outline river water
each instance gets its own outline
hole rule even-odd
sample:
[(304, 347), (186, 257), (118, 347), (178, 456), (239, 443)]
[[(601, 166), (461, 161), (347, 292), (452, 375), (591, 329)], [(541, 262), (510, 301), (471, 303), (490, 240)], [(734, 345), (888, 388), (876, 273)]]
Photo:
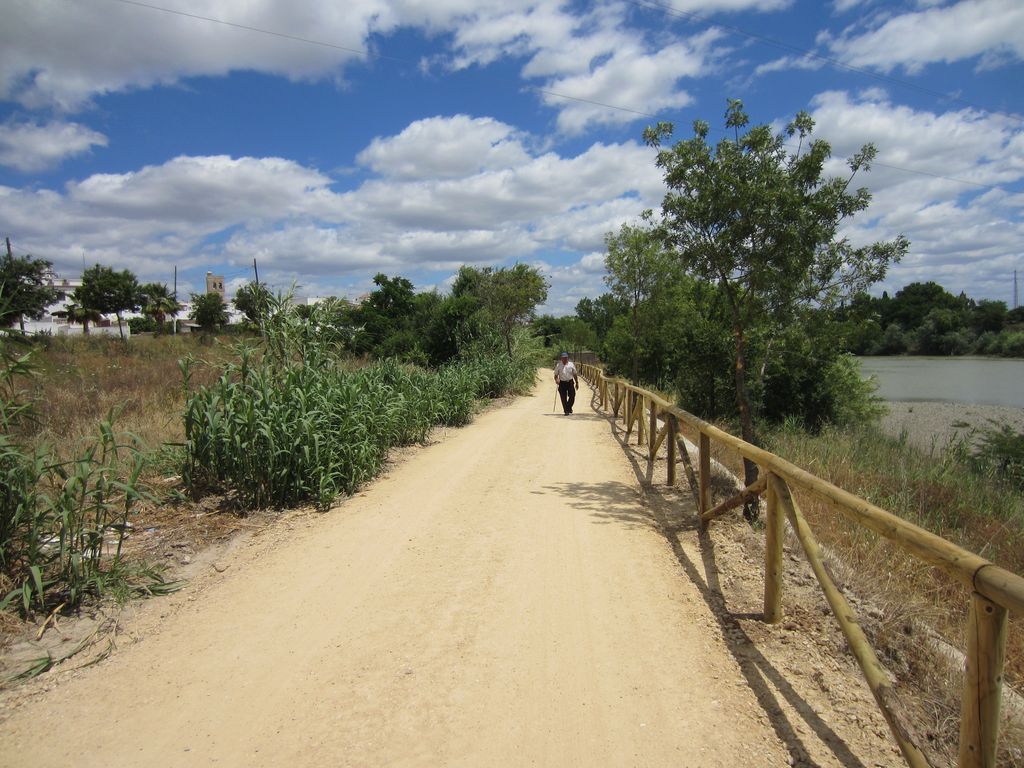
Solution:
[(859, 357), (863, 375), (875, 375), (879, 383), (878, 396), (889, 401), (942, 401), (960, 403), (996, 405), (1024, 408), (1024, 360), (977, 357)]

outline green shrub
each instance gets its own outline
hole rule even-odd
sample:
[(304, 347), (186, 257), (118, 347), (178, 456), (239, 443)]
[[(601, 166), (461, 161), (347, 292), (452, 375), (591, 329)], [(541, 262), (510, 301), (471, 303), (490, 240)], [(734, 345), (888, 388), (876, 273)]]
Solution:
[(976, 450), (972, 456), (973, 463), (976, 469), (995, 478), (1000, 482), (1007, 483), (1024, 491), (1024, 432), (1018, 432), (1006, 424), (997, 424), (993, 422), (989, 428), (982, 429), (976, 437)]

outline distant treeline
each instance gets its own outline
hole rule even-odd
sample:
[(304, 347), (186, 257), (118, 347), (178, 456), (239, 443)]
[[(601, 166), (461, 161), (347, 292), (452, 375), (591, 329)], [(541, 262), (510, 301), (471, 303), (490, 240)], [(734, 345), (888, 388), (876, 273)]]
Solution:
[[(748, 337), (749, 392), (756, 414), (772, 423), (794, 418), (814, 429), (827, 422), (856, 423), (872, 412), (859, 385), (859, 371), (848, 355), (949, 355), (976, 354), (1024, 357), (1024, 309), (1009, 310), (1004, 302), (956, 297), (934, 282), (910, 284), (892, 296), (872, 297), (864, 293), (832, 309), (808, 307), (785, 322), (773, 323), (767, 307), (763, 327)], [(579, 301), (574, 315), (566, 317), (539, 316), (533, 326), (549, 347), (595, 351), (610, 370), (676, 394), (684, 408), (708, 418), (734, 416), (732, 330), (724, 311), (719, 287), (677, 273), (657, 284), (641, 302), (612, 292)]]
[(1005, 302), (984, 299), (976, 301), (962, 293), (956, 297), (934, 282), (916, 282), (908, 285), (891, 297), (886, 292), (879, 298), (863, 294), (856, 296), (848, 305), (837, 310), (835, 319), (845, 329), (846, 350), (858, 355), (962, 355), (971, 354), (1013, 357), (1024, 357), (1024, 306), (1009, 310)]

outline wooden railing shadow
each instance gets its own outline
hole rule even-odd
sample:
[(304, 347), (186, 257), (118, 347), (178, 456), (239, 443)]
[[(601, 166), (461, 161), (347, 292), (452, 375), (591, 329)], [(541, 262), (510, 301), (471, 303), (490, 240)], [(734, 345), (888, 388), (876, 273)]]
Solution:
[[(853, 610), (825, 567), (819, 546), (791, 491), (794, 487), (826, 503), (833, 511), (889, 540), (917, 558), (947, 573), (971, 591), (966, 669), (961, 712), (959, 766), (996, 766), (1008, 610), (1024, 614), (1024, 579), (827, 482), (777, 456), (729, 434), (664, 400), (661, 396), (618, 378), (605, 376), (603, 369), (584, 363), (579, 370), (592, 389), (594, 412), (607, 411), (612, 433), (626, 449), (641, 487), (652, 487), (654, 461), (663, 445), (666, 449), (667, 487), (676, 486), (676, 462), (681, 459), (695, 499), (690, 519), (701, 535), (704, 566), (714, 565), (714, 549), (705, 533), (710, 522), (762, 495), (766, 496), (764, 622), (779, 623), (783, 610), (783, 539), (787, 520), (791, 528), (901, 753), (909, 766), (930, 766), (930, 762), (901, 718), (889, 676), (868, 641)], [(716, 506), (711, 505), (711, 439), (759, 465), (758, 481)], [(684, 426), (697, 436), (696, 467), (679, 429)], [(682, 564), (700, 585), (699, 572), (682, 551)], [(780, 735), (790, 745), (792, 728), (782, 728)], [(793, 690), (776, 672), (780, 691)], [(704, 582), (710, 600), (718, 592), (709, 582)], [(635, 434), (637, 452), (628, 443)], [(679, 538), (669, 535), (676, 550)], [(847, 748), (844, 760), (855, 759)]]
[[(787, 750), (794, 765), (816, 766), (808, 748), (776, 697), (776, 691), (831, 752), (836, 762), (848, 768), (867, 768), (838, 733), (821, 718), (813, 707), (758, 648), (739, 622), (746, 619), (762, 619), (761, 614), (739, 613), (730, 610), (720, 581), (714, 541), (707, 531), (701, 531), (695, 504), (685, 499), (681, 505), (678, 492), (669, 495), (653, 481), (653, 465), (636, 446), (629, 444), (627, 434), (610, 415), (604, 415), (610, 433), (620, 445), (637, 480), (644, 503), (641, 511), (636, 510), (637, 493), (618, 490), (609, 496), (605, 494), (604, 484), (592, 494), (581, 488), (573, 488), (574, 499), (582, 499), (581, 507), (601, 521), (616, 521), (631, 527), (639, 525), (659, 531), (670, 545), (676, 559), (698, 591), (719, 626), (722, 639), (771, 726)], [(681, 537), (688, 534), (698, 536), (701, 558), (697, 564), (683, 547)], [(623, 509), (617, 502), (610, 509), (606, 504), (616, 499), (630, 499), (632, 509)]]

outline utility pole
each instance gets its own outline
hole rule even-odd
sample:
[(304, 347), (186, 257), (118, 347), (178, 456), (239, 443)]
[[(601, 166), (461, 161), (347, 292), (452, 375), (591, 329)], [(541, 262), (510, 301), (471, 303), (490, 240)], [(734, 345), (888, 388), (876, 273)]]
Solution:
[[(177, 267), (178, 266), (174, 265), (173, 298), (176, 306), (177, 304)], [(172, 319), (172, 335), (176, 335), (176, 327), (177, 319), (176, 314)]]
[(6, 245), (7, 255), (8, 259), (13, 259), (12, 247), (11, 244), (10, 237), (6, 237)]
[(1018, 290), (1017, 271), (1015, 268), (1014, 273), (1013, 303), (1013, 309), (1017, 309), (1019, 305), (1018, 300)]
[(257, 288), (259, 285), (259, 281), (257, 263), (255, 257), (253, 260), (253, 265), (255, 277), (255, 283)]

